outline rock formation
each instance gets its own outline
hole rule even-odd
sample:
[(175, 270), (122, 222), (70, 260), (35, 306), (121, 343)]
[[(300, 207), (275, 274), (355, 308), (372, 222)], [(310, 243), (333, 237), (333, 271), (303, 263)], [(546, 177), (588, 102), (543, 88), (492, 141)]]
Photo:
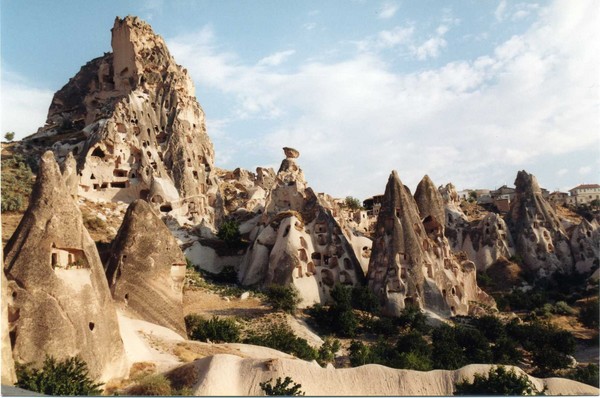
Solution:
[(469, 260), (473, 261), (479, 271), (483, 271), (502, 258), (507, 259), (516, 254), (512, 236), (503, 218), (498, 214), (491, 212), (485, 215), (482, 219), (470, 221), (461, 209), (456, 191), (452, 183), (437, 188), (444, 200), (445, 214), (445, 233), (454, 252), (461, 251), (465, 253)]
[(162, 38), (154, 33), (149, 25), (135, 17), (116, 18), (112, 32), (112, 52), (88, 62), (53, 98), (45, 126), (27, 140), (31, 143), (47, 144), (44, 137), (52, 136), (54, 142), (53, 149), (60, 158), (70, 151), (77, 157), (79, 195), (92, 200), (100, 199), (130, 202), (139, 198), (145, 199), (162, 212), (198, 223), (203, 220), (213, 225), (214, 215), (211, 206), (216, 193), (216, 181), (213, 175), (214, 150), (206, 131), (204, 114), (195, 97), (194, 86), (185, 69), (175, 63)]
[(1, 281), (2, 301), (2, 318), (1, 322), (2, 344), (1, 381), (2, 385), (14, 385), (16, 381), (15, 364), (12, 355), (11, 342), (10, 342), (8, 321), (9, 322), (8, 302), (11, 298), (8, 294), (8, 282), (4, 273), (4, 269), (2, 269)]
[(600, 230), (598, 220), (594, 219), (590, 222), (584, 219), (574, 228), (570, 239), (570, 243), (573, 257), (575, 262), (575, 267), (578, 272), (585, 273), (589, 272), (600, 265)]
[[(386, 188), (382, 205), (378, 216), (368, 273), (368, 283), (370, 288), (382, 301), (385, 313), (398, 316), (407, 305), (413, 305), (435, 312), (444, 316), (469, 313), (474, 310), (473, 301), (493, 306), (493, 300), (477, 287), (475, 265), (469, 261), (459, 262), (451, 253), (449, 244), (444, 234), (441, 203), (442, 199), (429, 178), (425, 177), (419, 185), (418, 193), (419, 205), (415, 202), (408, 189), (403, 185), (395, 171), (390, 175)], [(418, 213), (421, 208), (424, 214)]]
[(121, 227), (111, 247), (111, 254), (106, 267), (106, 274), (114, 301), (122, 304), (141, 319), (169, 328), (186, 337), (182, 306), (182, 290), (186, 267), (186, 260), (174, 237), (164, 223), (153, 211), (150, 205), (142, 200), (136, 200), (130, 204)]
[(548, 202), (542, 197), (542, 193), (535, 176), (519, 170), (515, 181), (516, 195), (507, 218), (508, 224), (514, 237), (517, 251), (523, 259), (525, 268), (536, 272), (541, 276), (548, 275), (557, 270), (570, 271), (573, 265), (573, 261), (567, 235), (558, 216)]
[(303, 300), (302, 305), (306, 306), (315, 303), (324, 303), (330, 300), (329, 291), (337, 283), (352, 285), (363, 282), (364, 276), (364, 269), (354, 249), (370, 248), (370, 240), (355, 236), (345, 227), (342, 220), (336, 219), (339, 209), (331, 198), (324, 195), (316, 195), (307, 185), (303, 172), (298, 166), (295, 159), (299, 157), (299, 152), (291, 148), (284, 148), (285, 157), (277, 174), (273, 189), (268, 194), (265, 210), (257, 227), (249, 234), (253, 242), (240, 265), (238, 276), (242, 284), (247, 285), (293, 284), (297, 287)]
[(81, 213), (68, 191), (52, 152), (48, 151), (41, 158), (38, 177), (34, 186), (29, 206), (14, 234), (7, 244), (4, 258), (9, 287), (9, 324), (13, 354), (16, 362), (41, 364), (47, 354), (59, 359), (78, 355), (87, 363), (92, 377), (103, 380), (124, 375), (127, 370), (115, 309), (95, 244), (83, 225)]
[[(190, 388), (195, 396), (221, 396), (225, 395), (246, 396), (259, 396), (264, 394), (260, 387), (260, 383), (279, 378), (292, 377), (295, 383), (301, 384), (301, 390), (308, 396), (453, 396), (456, 382), (463, 380), (473, 381), (475, 374), (487, 374), (494, 365), (473, 364), (454, 370), (443, 370), (421, 371), (402, 369), (396, 369), (374, 364), (370, 364), (347, 369), (322, 368), (317, 364), (295, 359), (280, 358), (272, 359), (243, 358), (235, 355), (220, 354), (199, 359), (183, 366), (165, 375), (179, 382), (186, 380), (185, 386)], [(600, 391), (598, 388), (572, 380), (556, 377), (543, 379), (530, 376), (519, 368), (507, 366), (519, 375), (528, 378), (536, 389), (550, 395), (582, 395), (597, 396)], [(223, 369), (232, 370), (225, 373)]]

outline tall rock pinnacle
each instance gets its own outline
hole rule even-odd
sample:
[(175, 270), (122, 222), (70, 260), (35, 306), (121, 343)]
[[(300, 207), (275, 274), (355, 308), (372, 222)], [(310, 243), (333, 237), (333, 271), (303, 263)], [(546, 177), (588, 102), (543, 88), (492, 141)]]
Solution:
[(81, 213), (66, 186), (52, 152), (48, 151), (41, 157), (39, 172), (33, 191), (30, 204), (14, 234), (7, 244), (4, 259), (9, 287), (9, 325), (14, 359), (19, 362), (40, 364), (47, 355), (60, 359), (78, 355), (87, 363), (92, 377), (104, 380), (125, 375), (127, 368), (123, 345), (119, 331), (116, 312), (95, 244), (83, 224)]
[(385, 312), (391, 315), (399, 315), (406, 306), (411, 305), (430, 310), (445, 316), (471, 313), (478, 307), (472, 303), (478, 302), (494, 306), (493, 300), (477, 287), (475, 265), (469, 261), (460, 262), (452, 255), (448, 241), (444, 235), (442, 198), (428, 177), (424, 178), (417, 191), (417, 203), (408, 190), (401, 182), (397, 174), (394, 170), (388, 180), (381, 209), (377, 221), (368, 272), (368, 281), (370, 289), (378, 296), (384, 305)]
[(89, 199), (115, 200), (129, 202), (139, 198), (144, 199), (163, 212), (198, 222), (204, 220), (210, 224), (214, 223), (214, 213), (211, 207), (217, 189), (212, 170), (214, 166), (214, 148), (206, 132), (204, 113), (196, 99), (193, 84), (186, 70), (175, 63), (162, 38), (154, 33), (149, 25), (135, 17), (116, 18), (112, 32), (112, 52), (88, 62), (54, 97), (49, 110), (46, 125), (28, 139), (34, 143), (50, 145), (45, 138), (53, 135), (53, 150), (61, 158), (71, 151), (76, 156), (79, 176), (78, 194)]
[(512, 233), (516, 241), (517, 250), (522, 257), (526, 267), (543, 275), (547, 275), (557, 270), (569, 271), (573, 264), (573, 260), (568, 238), (559, 218), (548, 202), (544, 199), (536, 178), (525, 171), (519, 171), (515, 180), (516, 196), (512, 204), (507, 220)]
[(115, 301), (125, 305), (141, 319), (164, 326), (186, 336), (182, 306), (182, 290), (186, 267), (186, 260), (174, 237), (163, 222), (153, 211), (149, 204), (142, 200), (136, 200), (130, 205), (117, 235), (113, 242), (106, 270), (107, 278)]

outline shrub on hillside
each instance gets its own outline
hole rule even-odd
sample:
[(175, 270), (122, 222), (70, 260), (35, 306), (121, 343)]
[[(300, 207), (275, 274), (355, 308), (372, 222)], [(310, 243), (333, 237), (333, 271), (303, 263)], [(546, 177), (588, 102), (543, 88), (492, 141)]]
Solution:
[(209, 340), (216, 343), (234, 343), (240, 341), (240, 328), (234, 320), (227, 318), (219, 318), (215, 316), (211, 319), (206, 319), (196, 314), (190, 314), (185, 317), (185, 323), (188, 336), (190, 339), (200, 341), (205, 341)]
[(289, 313), (293, 313), (296, 311), (297, 307), (301, 300), (299, 296), (299, 293), (293, 285), (284, 286), (278, 285), (272, 285), (267, 288), (265, 293), (267, 297), (267, 300), (274, 310), (278, 311), (280, 310)]
[(241, 242), (241, 235), (239, 231), (239, 224), (234, 220), (228, 220), (221, 223), (217, 235), (218, 238), (222, 240), (230, 247), (237, 247)]
[(581, 307), (580, 312), (578, 318), (583, 325), (589, 328), (593, 329), (597, 329), (599, 326), (600, 310), (598, 298), (589, 302), (585, 304)]
[(259, 383), (260, 386), (267, 396), (303, 396), (306, 394), (300, 390), (302, 384), (295, 383), (288, 375), (283, 381), (281, 378), (277, 378), (275, 386), (274, 387), (271, 383), (272, 378), (265, 382)]
[(142, 379), (132, 387), (127, 390), (127, 395), (142, 396), (167, 396), (174, 395), (172, 389), (170, 382), (165, 376), (158, 374), (146, 376)]
[(294, 355), (299, 358), (306, 360), (314, 360), (318, 358), (317, 350), (311, 347), (305, 339), (297, 337), (289, 327), (285, 324), (276, 324), (261, 333), (252, 332), (242, 341), (246, 344), (253, 344), (268, 347)]
[(501, 366), (491, 368), (487, 375), (476, 373), (473, 382), (469, 382), (465, 380), (455, 384), (455, 390), (454, 395), (485, 395), (508, 396), (535, 395), (541, 394), (529, 379), (527, 375), (519, 375), (513, 370), (508, 370)]
[(565, 377), (593, 386), (598, 387), (600, 386), (600, 369), (598, 364), (589, 364), (586, 366), (580, 366), (566, 374)]
[(16, 366), (17, 382), (15, 386), (28, 390), (48, 395), (74, 396), (79, 395), (100, 395), (102, 384), (96, 384), (89, 375), (87, 364), (78, 357), (73, 357), (60, 361), (55, 360), (53, 357), (46, 357), (41, 369), (37, 369), (28, 364), (24, 365), (16, 362)]

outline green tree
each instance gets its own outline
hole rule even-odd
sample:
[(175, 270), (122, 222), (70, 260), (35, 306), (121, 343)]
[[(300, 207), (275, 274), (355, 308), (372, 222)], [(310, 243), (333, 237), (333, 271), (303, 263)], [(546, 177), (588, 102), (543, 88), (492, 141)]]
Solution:
[(585, 326), (592, 329), (597, 329), (599, 326), (600, 309), (599, 305), (599, 301), (600, 300), (596, 299), (585, 304), (581, 307), (580, 312), (578, 317), (581, 323)]
[(239, 224), (234, 220), (226, 220), (220, 225), (217, 237), (222, 240), (230, 247), (237, 247), (241, 242), (241, 236), (239, 230)]
[(225, 318), (219, 318), (215, 316), (211, 319), (206, 319), (196, 314), (189, 314), (184, 319), (189, 339), (200, 341), (204, 341), (209, 340), (216, 343), (235, 343), (240, 341), (240, 328), (233, 319)]
[(44, 394), (49, 395), (74, 396), (79, 395), (100, 395), (102, 384), (97, 384), (91, 379), (86, 363), (77, 356), (58, 362), (52, 357), (46, 357), (41, 369), (34, 368), (29, 364), (16, 363), (17, 383), (17, 387)]
[(473, 382), (469, 382), (465, 380), (455, 384), (455, 390), (454, 395), (485, 395), (508, 396), (535, 395), (540, 395), (544, 394), (538, 390), (529, 379), (527, 375), (519, 375), (512, 369), (508, 370), (502, 366), (491, 368), (487, 375), (475, 373)]
[(262, 333), (250, 333), (243, 342), (246, 344), (251, 344), (265, 346), (294, 355), (299, 358), (306, 360), (314, 360), (318, 358), (318, 352), (308, 344), (307, 340), (296, 336), (289, 326), (285, 324), (277, 324)]
[(300, 390), (301, 385), (294, 382), (288, 375), (283, 381), (278, 376), (275, 386), (271, 385), (272, 378), (265, 382), (259, 383), (260, 386), (267, 396), (303, 396), (306, 394)]
[(13, 141), (14, 137), (15, 137), (15, 133), (13, 132), (8, 132), (6, 133), (5, 133), (4, 137), (8, 142)]
[(265, 293), (267, 297), (267, 300), (274, 310), (278, 311), (280, 310), (291, 314), (295, 312), (299, 303), (301, 301), (298, 290), (292, 285), (285, 286), (277, 285), (272, 285), (267, 288)]
[(354, 211), (362, 209), (362, 207), (361, 203), (359, 199), (351, 196), (347, 196), (344, 201), (344, 206)]

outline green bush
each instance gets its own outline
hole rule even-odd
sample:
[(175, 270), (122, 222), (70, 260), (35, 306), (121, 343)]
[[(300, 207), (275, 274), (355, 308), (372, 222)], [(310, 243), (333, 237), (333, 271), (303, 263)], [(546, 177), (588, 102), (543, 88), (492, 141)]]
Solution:
[(14, 132), (6, 132), (4, 136), (5, 140), (9, 142), (14, 140), (15, 134)]
[(326, 333), (333, 333), (339, 336), (346, 337), (351, 337), (355, 336), (359, 328), (359, 320), (352, 308), (352, 288), (338, 284), (331, 290), (330, 295), (334, 301), (333, 305), (326, 308), (318, 304), (313, 306), (308, 310), (308, 314), (320, 329)]
[(265, 332), (259, 333), (254, 332), (249, 334), (243, 342), (246, 344), (253, 344), (268, 347), (294, 355), (299, 358), (306, 360), (314, 360), (318, 358), (318, 352), (308, 344), (307, 340), (297, 337), (289, 327), (285, 324), (275, 324)]
[(347, 196), (344, 201), (344, 206), (354, 211), (362, 209), (362, 207), (361, 203), (359, 199), (351, 196)]
[(489, 341), (494, 342), (506, 335), (504, 325), (497, 317), (490, 315), (486, 315), (478, 318), (474, 319), (473, 324)]
[(378, 297), (366, 286), (355, 286), (351, 292), (351, 304), (353, 308), (364, 311), (374, 314), (378, 314), (380, 310), (380, 303)]
[(1, 212), (13, 211), (16, 212), (25, 210), (33, 187), (33, 174), (26, 160), (20, 155), (16, 154), (11, 157), (3, 158), (1, 162)]
[(272, 285), (267, 288), (265, 293), (267, 297), (267, 300), (274, 310), (278, 311), (280, 310), (289, 313), (293, 313), (296, 311), (297, 307), (301, 300), (299, 296), (299, 293), (293, 285), (286, 286), (276, 285)]
[(225, 318), (219, 318), (215, 316), (211, 319), (208, 320), (196, 314), (191, 314), (184, 317), (188, 337), (193, 340), (202, 341), (210, 340), (211, 342), (220, 343), (235, 343), (240, 341), (240, 328), (233, 319)]
[(581, 307), (580, 312), (578, 318), (583, 325), (589, 328), (593, 329), (597, 329), (599, 327), (599, 323), (600, 311), (598, 298), (585, 304)]
[(318, 355), (317, 362), (322, 366), (328, 363), (332, 363), (335, 359), (335, 355), (341, 347), (341, 344), (339, 340), (327, 337), (324, 342), (321, 346), (318, 351)]
[(600, 386), (599, 376), (600, 378), (600, 367), (596, 364), (589, 364), (586, 366), (580, 366), (566, 374), (565, 377), (593, 386), (598, 387)]
[(578, 312), (576, 310), (569, 306), (566, 302), (562, 301), (558, 301), (554, 306), (554, 313), (561, 315), (574, 315)]
[(300, 390), (301, 384), (296, 383), (288, 375), (283, 381), (278, 376), (275, 386), (271, 385), (272, 378), (265, 382), (259, 383), (260, 386), (267, 396), (303, 396), (306, 394)]
[(225, 220), (221, 225), (218, 230), (217, 237), (222, 240), (230, 247), (237, 247), (241, 242), (241, 236), (239, 230), (239, 224), (234, 220)]
[(174, 395), (172, 389), (170, 381), (164, 376), (159, 374), (151, 375), (145, 377), (141, 380), (135, 385), (127, 390), (128, 395), (143, 396), (167, 396)]
[(455, 390), (454, 395), (485, 395), (508, 396), (533, 395), (542, 395), (529, 379), (527, 375), (519, 375), (513, 370), (508, 370), (501, 366), (491, 368), (487, 375), (475, 373), (473, 382), (469, 382), (465, 380), (455, 384)]
[(46, 357), (43, 364), (42, 369), (36, 369), (27, 364), (16, 363), (16, 372), (18, 381), (16, 385), (18, 387), (48, 395), (60, 395), (64, 396), (87, 395), (100, 395), (102, 384), (96, 384), (89, 376), (87, 364), (77, 356), (58, 362), (52, 357)]

